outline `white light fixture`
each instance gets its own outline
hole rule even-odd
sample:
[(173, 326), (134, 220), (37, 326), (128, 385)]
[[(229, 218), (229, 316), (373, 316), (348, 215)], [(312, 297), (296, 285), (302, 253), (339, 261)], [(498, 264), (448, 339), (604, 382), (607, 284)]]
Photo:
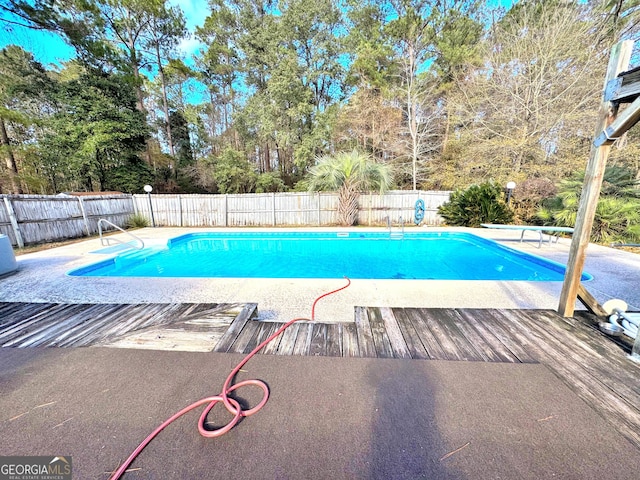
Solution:
[(148, 194), (148, 199), (150, 214), (151, 214), (152, 226), (154, 227), (156, 226), (155, 221), (153, 210), (153, 208), (151, 198), (151, 193), (153, 189), (153, 187), (152, 186), (147, 184), (143, 187), (144, 191)]
[(510, 181), (506, 184), (507, 194), (507, 205), (510, 205), (510, 201), (512, 194), (513, 190), (516, 188), (516, 183), (512, 181)]

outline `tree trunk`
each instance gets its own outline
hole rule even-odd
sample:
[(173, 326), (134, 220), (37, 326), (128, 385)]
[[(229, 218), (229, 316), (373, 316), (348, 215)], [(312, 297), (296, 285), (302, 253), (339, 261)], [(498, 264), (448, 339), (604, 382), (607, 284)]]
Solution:
[(100, 151), (96, 150), (95, 156), (97, 168), (97, 172), (99, 187), (99, 191), (105, 191), (106, 174), (102, 160), (101, 161)]
[(444, 99), (445, 107), (445, 128), (443, 136), (441, 152), (442, 157), (446, 152), (447, 145), (450, 129), (450, 117), (448, 109), (448, 104), (446, 96)]
[(418, 145), (417, 116), (416, 105), (414, 87), (415, 89), (416, 59), (416, 52), (411, 44), (408, 51), (408, 61), (409, 61), (406, 80), (407, 84), (407, 108), (408, 124), (411, 142), (412, 176), (412, 184), (414, 192), (417, 188), (417, 155)]
[(173, 143), (169, 118), (168, 102), (167, 95), (167, 90), (166, 81), (163, 68), (162, 66), (160, 52), (158, 43), (156, 43), (156, 56), (162, 87), (162, 91), (163, 109), (165, 117), (165, 123), (168, 143), (170, 155), (174, 158), (175, 154)]
[(18, 177), (18, 168), (9, 140), (4, 119), (0, 116), (0, 145), (3, 146), (7, 153), (6, 162), (7, 169), (9, 173), (10, 180), (13, 193), (19, 194), (23, 193)]
[(264, 152), (264, 172), (269, 172), (272, 170), (270, 156), (270, 147), (268, 142), (265, 143)]
[(342, 226), (352, 226), (356, 224), (359, 209), (358, 200), (359, 194), (358, 189), (346, 182), (340, 187), (338, 194), (338, 220)]
[[(128, 47), (130, 52), (129, 59), (135, 80), (136, 98), (136, 109), (144, 115), (145, 121), (147, 121), (147, 117), (146, 110), (144, 106), (144, 97), (142, 87), (142, 82), (139, 70), (139, 65), (133, 40), (130, 40), (131, 44)], [(146, 148), (142, 155), (147, 164), (151, 166), (152, 160), (151, 150), (148, 138), (145, 142)]]
[(229, 127), (228, 101), (227, 86), (223, 85), (222, 89), (223, 107), (223, 114), (224, 132), (228, 131)]

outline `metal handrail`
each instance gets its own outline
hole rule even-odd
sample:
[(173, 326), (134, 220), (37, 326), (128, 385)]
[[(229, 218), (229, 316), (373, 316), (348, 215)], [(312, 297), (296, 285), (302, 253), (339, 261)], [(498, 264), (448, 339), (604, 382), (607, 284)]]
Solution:
[(388, 221), (389, 230), (389, 234), (390, 238), (403, 239), (404, 237), (404, 231), (405, 227), (403, 218), (404, 217), (400, 216), (399, 221), (401, 229), (399, 232), (393, 232), (392, 229), (390, 221)]
[[(118, 243), (129, 246), (136, 249), (141, 250), (145, 247), (144, 241), (135, 235), (131, 233), (126, 231), (120, 227), (109, 221), (105, 219), (99, 219), (98, 223), (98, 227), (100, 239), (102, 245), (106, 246), (110, 245), (110, 239)], [(139, 246), (136, 245), (129, 242), (126, 242), (114, 237), (103, 237), (103, 223), (113, 227), (125, 234), (133, 238), (137, 242), (139, 242)]]

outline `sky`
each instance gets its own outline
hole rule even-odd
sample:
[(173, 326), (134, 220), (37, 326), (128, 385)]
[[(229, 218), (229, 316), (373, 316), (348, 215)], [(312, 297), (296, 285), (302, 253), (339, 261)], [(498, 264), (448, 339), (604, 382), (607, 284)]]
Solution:
[[(44, 32), (16, 26), (11, 26), (9, 31), (6, 23), (0, 21), (0, 49), (13, 43), (22, 46), (25, 50), (30, 51), (39, 62), (46, 66), (61, 66), (61, 63), (74, 57), (74, 49), (67, 45), (61, 37), (53, 33)], [(193, 33), (197, 25), (201, 27), (209, 12), (207, 0), (169, 0), (169, 4), (180, 6), (185, 16), (188, 30)], [(194, 37), (183, 40), (179, 46), (179, 50), (184, 54), (186, 60), (199, 49), (200, 44)], [(502, 6), (508, 8), (517, 0), (487, 0), (489, 6)]]
[[(11, 26), (7, 29), (7, 24), (3, 22), (0, 25), (0, 49), (12, 44), (17, 44), (33, 54), (36, 59), (45, 66), (61, 66), (61, 62), (70, 60), (74, 55), (74, 49), (65, 43), (61, 37), (54, 33), (39, 31), (17, 26)], [(202, 26), (209, 11), (207, 0), (169, 0), (168, 4), (180, 6), (185, 15), (188, 30), (194, 33), (196, 26)], [(182, 40), (179, 48), (187, 57), (196, 52), (200, 44), (195, 38)]]

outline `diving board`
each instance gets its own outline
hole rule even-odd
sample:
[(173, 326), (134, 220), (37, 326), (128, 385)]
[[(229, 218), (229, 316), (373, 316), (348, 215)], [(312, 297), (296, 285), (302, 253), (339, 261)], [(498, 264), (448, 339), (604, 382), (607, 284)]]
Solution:
[[(573, 233), (574, 229), (570, 227), (544, 226), (515, 225), (501, 224), (482, 223), (481, 226), (486, 228), (512, 230), (518, 230), (522, 231), (520, 242), (523, 242), (524, 233), (527, 231), (536, 231), (539, 235), (539, 243), (538, 248), (541, 247), (543, 240), (543, 232), (546, 232), (549, 237), (549, 245), (553, 236), (557, 242), (558, 238), (557, 233)], [(556, 236), (552, 234), (556, 232)]]

